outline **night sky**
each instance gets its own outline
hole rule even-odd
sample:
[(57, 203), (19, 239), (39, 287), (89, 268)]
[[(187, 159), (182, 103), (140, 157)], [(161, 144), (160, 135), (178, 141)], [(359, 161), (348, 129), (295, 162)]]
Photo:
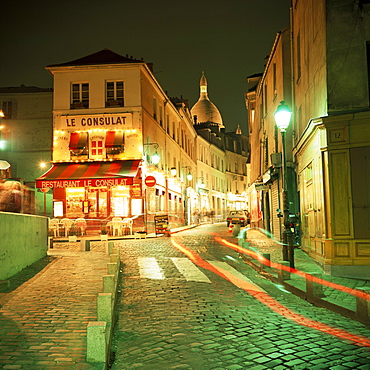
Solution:
[(0, 86), (31, 85), (41, 87), (52, 87), (52, 76), (44, 69), (47, 65), (67, 62), (107, 48), (119, 54), (132, 56), (154, 64), (155, 75), (164, 90), (171, 97), (182, 97), (189, 100), (191, 107), (199, 98), (199, 81), (203, 70), (208, 81), (209, 98), (219, 109), (227, 131), (234, 130), (238, 124), (246, 131), (246, 113), (244, 97), (247, 88), (246, 77), (263, 71), (265, 57), (269, 54), (277, 32), (289, 25), (289, 12), (290, 0), (187, 0), (183, 1), (151, 0), (12, 0), (1, 2), (0, 71)]

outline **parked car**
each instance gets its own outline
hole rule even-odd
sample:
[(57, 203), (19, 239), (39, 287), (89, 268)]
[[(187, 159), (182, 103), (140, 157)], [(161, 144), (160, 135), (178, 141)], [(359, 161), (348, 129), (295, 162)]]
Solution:
[(242, 227), (247, 225), (250, 224), (250, 215), (248, 211), (244, 210), (233, 210), (232, 212), (231, 210), (227, 217), (227, 224), (229, 227), (230, 223), (232, 224), (240, 224)]

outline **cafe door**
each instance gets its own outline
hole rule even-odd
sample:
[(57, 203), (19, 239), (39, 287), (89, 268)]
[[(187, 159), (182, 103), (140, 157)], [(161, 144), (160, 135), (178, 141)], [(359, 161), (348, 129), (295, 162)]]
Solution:
[(90, 188), (87, 190), (88, 210), (88, 218), (108, 218), (108, 190), (107, 188)]

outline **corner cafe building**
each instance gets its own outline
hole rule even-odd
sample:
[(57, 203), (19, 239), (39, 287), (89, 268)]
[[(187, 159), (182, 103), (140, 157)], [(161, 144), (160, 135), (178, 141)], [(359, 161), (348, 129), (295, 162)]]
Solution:
[(113, 217), (130, 217), (143, 214), (143, 208), (142, 173), (140, 165), (142, 161), (142, 142), (141, 129), (133, 124), (133, 113), (65, 116), (54, 115), (53, 148), (53, 156), (52, 167), (36, 180), (36, 187), (41, 188), (46, 192), (51, 189), (53, 193), (53, 216), (63, 218), (107, 219)]

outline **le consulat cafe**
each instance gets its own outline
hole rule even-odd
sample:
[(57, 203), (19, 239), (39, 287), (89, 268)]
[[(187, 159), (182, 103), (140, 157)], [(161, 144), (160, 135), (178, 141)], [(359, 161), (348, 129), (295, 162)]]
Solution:
[(119, 114), (54, 116), (53, 160), (52, 167), (36, 180), (36, 186), (46, 192), (51, 188), (53, 192), (53, 216), (60, 218), (108, 219), (110, 217), (128, 217), (142, 214), (144, 210), (142, 184), (142, 140), (140, 127), (134, 127), (133, 120), (133, 113), (123, 113)]

